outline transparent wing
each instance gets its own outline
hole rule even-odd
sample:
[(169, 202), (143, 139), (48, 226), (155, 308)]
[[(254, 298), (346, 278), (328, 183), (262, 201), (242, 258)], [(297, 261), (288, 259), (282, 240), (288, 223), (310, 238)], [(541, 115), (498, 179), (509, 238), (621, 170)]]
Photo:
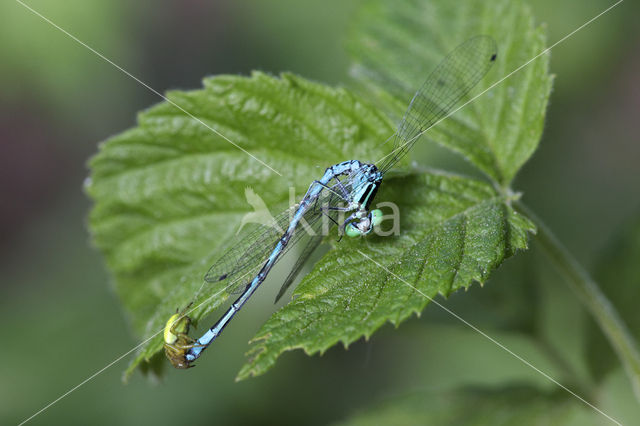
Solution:
[(259, 263), (273, 250), (278, 239), (288, 227), (291, 218), (295, 211), (295, 205), (276, 216), (273, 223), (269, 224), (261, 225), (238, 241), (213, 264), (205, 275), (204, 280), (211, 283), (233, 278), (238, 272), (250, 270), (252, 265)]
[[(323, 238), (322, 232), (318, 232), (316, 235), (308, 237), (305, 247), (282, 285), (273, 303), (277, 303), (286, 292), (295, 280), (308, 260), (321, 243)], [(339, 194), (348, 194), (356, 190), (352, 184), (360, 171), (356, 171), (351, 175), (346, 177), (341, 181), (336, 178), (336, 183), (332, 186), (333, 194), (327, 194), (326, 200), (326, 204), (331, 206), (336, 204), (336, 200), (340, 199)], [(341, 216), (338, 211), (330, 211), (324, 210), (323, 214), (328, 217), (331, 222), (335, 224), (341, 224), (345, 218)]]
[(307, 261), (320, 244), (322, 240), (322, 236), (320, 234), (315, 236), (309, 236), (305, 247), (296, 261), (294, 266), (283, 283), (275, 299), (274, 303), (277, 303), (286, 292), (299, 274), (302, 268)]
[[(293, 206), (275, 217), (274, 222), (268, 225), (262, 225), (248, 234), (220, 257), (210, 268), (203, 279), (207, 282), (212, 283), (226, 281), (225, 287), (227, 292), (234, 293), (244, 290), (245, 286), (251, 281), (273, 251), (289, 225), (297, 206)], [(344, 188), (350, 188), (347, 178), (344, 182), (337, 182), (328, 188), (323, 190), (313, 201), (312, 205), (294, 231), (288, 244), (282, 251), (276, 263), (306, 235), (313, 237), (326, 235), (333, 224), (339, 220), (340, 212), (328, 208), (342, 207), (346, 205), (345, 198), (341, 195)]]
[(462, 98), (479, 82), (492, 66), (497, 56), (496, 42), (489, 36), (480, 35), (467, 40), (456, 48), (434, 69), (414, 96), (398, 127), (395, 137), (394, 146), (390, 154), (381, 161), (378, 167), (383, 172), (387, 171), (408, 152), (419, 137), (426, 131), (449, 113), (458, 102)]

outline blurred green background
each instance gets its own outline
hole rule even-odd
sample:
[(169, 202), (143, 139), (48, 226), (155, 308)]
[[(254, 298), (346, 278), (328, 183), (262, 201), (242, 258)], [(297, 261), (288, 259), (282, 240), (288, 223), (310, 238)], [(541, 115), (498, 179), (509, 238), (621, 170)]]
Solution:
[[(0, 86), (0, 184), (2, 199), (0, 238), (0, 424), (20, 422), (137, 344), (121, 311), (98, 251), (92, 248), (85, 221), (91, 205), (82, 192), (87, 160), (96, 150), (96, 143), (135, 124), (135, 113), (160, 99), (15, 1), (0, 4)], [(298, 351), (284, 355), (273, 371), (256, 379), (234, 383), (250, 338), (274, 309), (272, 302), (277, 284), (263, 290), (225, 333), (223, 340), (191, 371), (172, 371), (158, 384), (137, 373), (127, 386), (120, 381), (127, 357), (32, 420), (31, 424), (203, 424), (323, 424), (343, 419), (355, 411), (391, 397), (417, 390), (443, 391), (464, 384), (493, 386), (525, 382), (551, 391), (555, 387), (525, 365), (433, 306), (397, 329), (387, 325), (369, 341), (332, 349), (321, 357), (308, 357)], [(584, 266), (591, 267), (618, 228), (640, 211), (639, 193), (640, 127), (640, 33), (637, 28), (638, 5), (627, 1), (553, 50), (550, 70), (557, 75), (541, 146), (514, 185), (525, 193), (524, 199), (553, 229)], [(108, 0), (52, 2), (32, 0), (27, 4), (159, 91), (198, 88), (203, 76), (222, 73), (247, 74), (254, 68), (274, 73), (289, 71), (330, 84), (349, 85), (348, 58), (341, 44), (358, 2), (353, 0), (305, 1), (137, 1)], [(584, 329), (592, 326), (578, 302), (535, 248), (508, 261), (485, 286), (452, 296), (445, 304), (560, 381), (568, 372), (553, 360), (556, 352), (584, 377)], [(548, 43), (555, 42), (612, 3), (600, 1), (562, 2), (531, 0), (535, 17), (548, 26)], [(608, 376), (597, 392), (600, 409), (629, 424), (640, 419), (640, 409), (620, 368)], [(594, 424), (605, 423), (594, 413)]]

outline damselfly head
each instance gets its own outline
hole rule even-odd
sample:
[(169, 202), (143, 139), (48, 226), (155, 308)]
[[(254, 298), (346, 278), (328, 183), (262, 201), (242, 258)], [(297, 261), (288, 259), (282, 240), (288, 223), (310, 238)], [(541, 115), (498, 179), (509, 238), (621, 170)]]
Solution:
[(170, 317), (165, 326), (164, 331), (164, 344), (173, 344), (179, 339), (179, 335), (188, 333), (190, 322), (190, 318), (182, 313), (176, 313)]
[(175, 368), (182, 369), (193, 367), (187, 359), (186, 356), (189, 349), (195, 346), (195, 340), (188, 336), (188, 333), (191, 322), (190, 318), (181, 311), (171, 316), (165, 325), (164, 334), (164, 347), (166, 356)]

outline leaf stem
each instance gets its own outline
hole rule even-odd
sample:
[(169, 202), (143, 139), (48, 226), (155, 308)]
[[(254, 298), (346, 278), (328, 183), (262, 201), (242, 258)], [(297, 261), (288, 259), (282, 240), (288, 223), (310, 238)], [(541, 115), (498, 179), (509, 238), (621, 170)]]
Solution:
[(538, 229), (536, 237), (548, 257), (565, 278), (570, 287), (575, 291), (587, 309), (597, 322), (621, 361), (632, 384), (636, 398), (640, 402), (640, 353), (636, 342), (612, 304), (602, 292), (598, 285), (568, 251), (546, 225), (527, 207), (519, 201), (515, 201), (513, 205), (535, 223)]

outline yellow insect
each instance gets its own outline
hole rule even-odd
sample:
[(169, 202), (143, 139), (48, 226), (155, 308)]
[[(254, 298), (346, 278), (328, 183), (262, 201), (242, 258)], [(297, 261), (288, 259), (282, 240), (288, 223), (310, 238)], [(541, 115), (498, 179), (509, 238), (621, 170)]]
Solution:
[(191, 323), (191, 318), (184, 313), (191, 306), (189, 305), (182, 312), (177, 312), (169, 318), (164, 329), (164, 344), (165, 354), (175, 368), (184, 369), (194, 367), (186, 357), (186, 352), (192, 348), (201, 346), (192, 338), (188, 334)]

